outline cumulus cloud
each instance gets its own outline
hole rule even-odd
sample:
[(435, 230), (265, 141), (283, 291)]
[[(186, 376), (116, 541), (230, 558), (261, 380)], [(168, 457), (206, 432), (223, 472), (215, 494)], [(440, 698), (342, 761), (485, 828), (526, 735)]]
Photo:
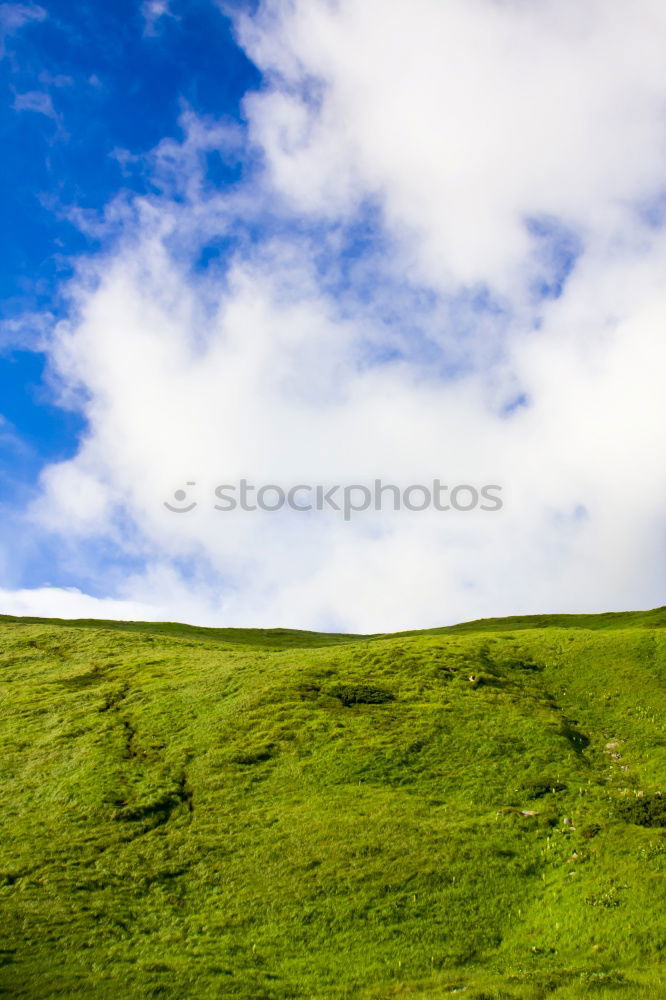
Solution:
[[(250, 137), (186, 111), (183, 142), (162, 142), (150, 160), (159, 195), (114, 201), (101, 225), (109, 240), (103, 255), (83, 261), (70, 291), (71, 315), (53, 331), (49, 350), (68, 404), (84, 409), (90, 428), (75, 458), (47, 469), (31, 517), (34, 531), (60, 532), (74, 546), (102, 539), (141, 565), (111, 595), (143, 609), (142, 617), (166, 617), (211, 624), (274, 625), (380, 631), (500, 614), (617, 609), (658, 604), (663, 577), (664, 411), (661, 377), (666, 356), (666, 234), (655, 208), (663, 194), (666, 14), (656, 1), (598, 3), (396, 0), (265, 2), (256, 16), (238, 20), (239, 38), (266, 75), (266, 88), (246, 99)], [(364, 512), (347, 523), (333, 513), (221, 513), (209, 501), (215, 485), (243, 477), (262, 483), (443, 482), (503, 484), (505, 505), (501, 512)], [(253, 164), (245, 180), (220, 191), (207, 178), (207, 158), (215, 152)], [(162, 503), (186, 482), (194, 482), (198, 509), (184, 516), (169, 514)]]
[(531, 242), (526, 219), (548, 216), (579, 230), (584, 239), (608, 238), (624, 220), (628, 202), (663, 190), (664, 142), (663, 6), (654, 0), (640, 0), (629, 15), (621, 0), (599, 0), (581, 5), (572, 0), (531, 4), (457, 0), (444, 4), (431, 0), (353, 3), (297, 0), (292, 4), (268, 2), (259, 18), (243, 21), (240, 34), (253, 57), (272, 74), (274, 86), (248, 100), (254, 137), (267, 156), (274, 182), (300, 211), (349, 212), (361, 193), (373, 191), (382, 199), (389, 223), (400, 230), (419, 270), (432, 282), (482, 282), (513, 291), (523, 283)]

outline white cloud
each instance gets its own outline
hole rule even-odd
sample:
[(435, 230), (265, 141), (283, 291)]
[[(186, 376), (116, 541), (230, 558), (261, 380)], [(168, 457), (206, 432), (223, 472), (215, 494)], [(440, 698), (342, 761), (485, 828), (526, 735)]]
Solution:
[(146, 35), (153, 35), (157, 34), (158, 26), (159, 21), (164, 17), (175, 17), (170, 8), (170, 0), (144, 0), (141, 6), (141, 11), (144, 21), (144, 30)]
[(0, 60), (6, 55), (6, 40), (31, 21), (40, 21), (46, 18), (46, 12), (42, 7), (32, 4), (1, 3), (0, 8)]
[(54, 108), (51, 97), (48, 93), (40, 91), (31, 91), (15, 95), (13, 108), (18, 111), (30, 111), (41, 114), (52, 119), (57, 120), (57, 115)]
[(68, 88), (74, 85), (74, 81), (73, 77), (63, 74), (53, 74), (47, 71), (42, 71), (39, 75), (39, 81), (47, 86), (51, 86), (59, 89), (64, 88)]
[[(267, 154), (275, 183), (299, 210), (337, 213), (350, 209), (361, 193), (374, 191), (383, 201), (389, 222), (407, 237), (414, 265), (432, 281), (484, 281), (513, 291), (522, 278), (530, 241), (523, 222), (527, 215), (552, 215), (580, 228), (588, 238), (607, 238), (623, 220), (628, 200), (663, 187), (665, 149), (663, 49), (666, 16), (659, 0), (639, 0), (629, 14), (622, 0), (597, 0), (583, 5), (572, 0), (504, 4), (485, 0), (407, 0), (328, 3), (324, 0), (265, 3), (263, 18), (246, 21), (240, 34), (259, 63), (276, 74), (274, 87), (247, 99), (254, 135)], [(324, 87), (312, 87), (312, 79), (324, 80)]]
[[(71, 544), (101, 537), (149, 568), (129, 575), (114, 596), (145, 609), (144, 617), (170, 617), (210, 624), (281, 625), (373, 631), (432, 625), (482, 616), (545, 611), (608, 610), (658, 604), (663, 581), (664, 411), (661, 377), (666, 359), (666, 234), (646, 220), (645, 209), (661, 192), (666, 161), (663, 133), (666, 85), (662, 64), (666, 17), (657, 2), (605, 3), (396, 0), (392, 3), (271, 2), (239, 31), (253, 58), (269, 73), (270, 86), (246, 101), (252, 140), (264, 159), (264, 171), (225, 193), (210, 192), (202, 172), (203, 155), (213, 147), (235, 156), (238, 135), (187, 113), (185, 143), (163, 142), (152, 160), (162, 195), (112, 204), (106, 223), (120, 237), (103, 257), (86, 261), (72, 289), (72, 319), (56, 329), (50, 349), (69, 398), (79, 395), (91, 427), (76, 458), (48, 469), (32, 515), (34, 530), (61, 531)], [(185, 481), (195, 480), (198, 500), (243, 476), (262, 482), (419, 482), (438, 476), (450, 482), (497, 482), (506, 488), (502, 513), (363, 515), (346, 524), (334, 516), (226, 515), (201, 505), (191, 515), (173, 516), (161, 504)], [(199, 247), (217, 238), (234, 247), (230, 268), (192, 269)], [(535, 281), (562, 285), (573, 243), (559, 245), (561, 232), (574, 235), (581, 253), (560, 297), (535, 298)], [(378, 212), (379, 243), (352, 244), (347, 228), (370, 209)], [(522, 393), (529, 405), (501, 414)], [(525, 224), (540, 219), (541, 237)]]
[(16, 591), (0, 590), (0, 605), (3, 614), (18, 616), (59, 618), (64, 619), (95, 619), (133, 621), (147, 621), (164, 620), (160, 614), (161, 609), (150, 605), (116, 600), (91, 597), (74, 588), (69, 589), (44, 587)]

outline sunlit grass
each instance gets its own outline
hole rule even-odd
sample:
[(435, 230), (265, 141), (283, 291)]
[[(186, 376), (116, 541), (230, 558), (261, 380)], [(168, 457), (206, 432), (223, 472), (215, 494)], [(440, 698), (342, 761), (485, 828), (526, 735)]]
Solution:
[(438, 998), (457, 994), (471, 998), (665, 997), (666, 827), (666, 664), (663, 611), (628, 615), (497, 620), (423, 633), (362, 637), (93, 622), (68, 623), (0, 618), (2, 810), (0, 814), (0, 992), (12, 997), (169, 998)]

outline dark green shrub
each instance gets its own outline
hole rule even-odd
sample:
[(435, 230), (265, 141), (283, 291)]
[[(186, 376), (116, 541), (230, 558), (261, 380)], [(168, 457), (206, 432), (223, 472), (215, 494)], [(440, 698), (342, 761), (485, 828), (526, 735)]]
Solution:
[(275, 748), (271, 745), (251, 750), (238, 752), (232, 755), (231, 759), (232, 763), (249, 766), (267, 761), (273, 757)]
[(544, 667), (529, 659), (515, 659), (510, 664), (511, 668), (526, 671), (542, 671)]
[(528, 799), (535, 800), (542, 798), (547, 795), (567, 790), (567, 785), (547, 778), (528, 783), (523, 786)]
[(117, 810), (113, 818), (118, 821), (127, 822), (148, 822), (150, 826), (156, 826), (166, 822), (174, 810), (186, 800), (186, 793), (180, 789), (169, 793), (157, 794), (152, 798), (142, 803), (131, 806), (127, 805)]
[(620, 817), (626, 822), (645, 827), (666, 827), (666, 799), (659, 793), (652, 795), (643, 796), (621, 802), (618, 809)]
[(576, 720), (565, 720), (562, 725), (561, 734), (568, 742), (575, 753), (580, 754), (590, 745), (590, 738), (575, 728), (576, 724)]
[(344, 706), (349, 707), (358, 704), (382, 704), (395, 700), (395, 696), (389, 691), (383, 687), (358, 684), (338, 684), (328, 690), (329, 695), (340, 700)]

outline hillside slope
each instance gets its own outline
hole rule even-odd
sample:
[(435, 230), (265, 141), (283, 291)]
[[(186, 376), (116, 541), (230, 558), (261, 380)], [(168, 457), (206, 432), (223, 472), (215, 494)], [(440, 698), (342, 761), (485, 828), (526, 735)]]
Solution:
[(0, 778), (0, 995), (20, 998), (240, 998), (244, 1000), (436, 998), (666, 997), (666, 782), (666, 612), (499, 620), (398, 636), (329, 636), (303, 632), (194, 629), (186, 626), (0, 618)]

